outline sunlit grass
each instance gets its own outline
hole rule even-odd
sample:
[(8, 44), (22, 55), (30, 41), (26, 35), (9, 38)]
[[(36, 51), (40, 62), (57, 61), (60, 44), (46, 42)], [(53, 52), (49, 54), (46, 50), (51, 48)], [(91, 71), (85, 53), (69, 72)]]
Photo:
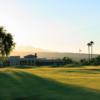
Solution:
[(96, 67), (91, 66), (91, 67), (75, 68), (49, 68), (43, 67), (45, 68), (39, 68), (32, 70), (28, 69), (30, 70), (27, 70), (27, 71), (37, 75), (45, 78), (49, 78), (57, 81), (63, 83), (75, 84), (76, 85), (89, 88), (100, 90), (100, 67)]
[(71, 68), (61, 67), (57, 68), (47, 67), (42, 67), (25, 69), (11, 68), (1, 68), (0, 71), (0, 100), (99, 100), (100, 98), (100, 69), (99, 65), (98, 67), (93, 66), (89, 67), (85, 66), (87, 67), (75, 68)]

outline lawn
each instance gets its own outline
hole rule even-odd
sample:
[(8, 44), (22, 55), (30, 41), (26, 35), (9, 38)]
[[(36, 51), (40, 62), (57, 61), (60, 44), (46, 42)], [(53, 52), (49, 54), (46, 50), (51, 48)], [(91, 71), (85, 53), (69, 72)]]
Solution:
[(8, 68), (1, 68), (0, 71), (0, 100), (100, 100), (100, 67), (91, 66), (91, 67), (73, 68), (57, 68), (43, 67), (26, 69)]

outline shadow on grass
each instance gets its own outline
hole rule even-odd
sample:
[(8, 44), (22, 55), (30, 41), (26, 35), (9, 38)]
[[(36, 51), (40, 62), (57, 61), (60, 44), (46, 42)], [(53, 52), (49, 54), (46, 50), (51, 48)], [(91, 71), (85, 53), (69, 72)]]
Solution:
[(90, 71), (100, 72), (100, 69), (87, 69)]
[(100, 71), (100, 70), (96, 69), (82, 69), (74, 70), (76, 69), (72, 69), (68, 70), (61, 70), (56, 72), (59, 73), (57, 72), (61, 73), (63, 72), (64, 73), (79, 73), (92, 74), (98, 74)]
[(35, 75), (29, 73), (23, 72), (4, 73), (3, 72), (1, 73), (0, 71), (0, 100), (99, 100), (100, 98), (100, 91), (98, 91), (81, 87), (76, 86), (67, 84), (63, 84), (49, 79), (45, 79)]

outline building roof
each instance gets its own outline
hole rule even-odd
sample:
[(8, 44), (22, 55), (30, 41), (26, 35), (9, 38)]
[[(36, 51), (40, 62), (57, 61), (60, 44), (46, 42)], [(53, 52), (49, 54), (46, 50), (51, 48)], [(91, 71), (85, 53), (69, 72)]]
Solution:
[(34, 55), (31, 54), (29, 55), (24, 56), (24, 58), (36, 58), (38, 56)]

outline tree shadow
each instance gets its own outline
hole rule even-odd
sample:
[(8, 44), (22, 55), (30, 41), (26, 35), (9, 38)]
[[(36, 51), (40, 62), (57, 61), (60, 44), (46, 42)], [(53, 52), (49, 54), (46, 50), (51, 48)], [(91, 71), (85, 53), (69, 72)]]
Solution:
[(73, 85), (67, 84), (63, 84), (59, 82), (50, 79), (46, 79), (36, 75), (30, 73), (24, 72), (15, 72), (11, 73), (0, 73), (0, 94), (4, 96), (0, 96), (0, 100), (99, 100), (100, 98), (100, 91), (95, 90), (86, 88), (80, 87)]
[(100, 69), (88, 69), (89, 71), (100, 72)]

